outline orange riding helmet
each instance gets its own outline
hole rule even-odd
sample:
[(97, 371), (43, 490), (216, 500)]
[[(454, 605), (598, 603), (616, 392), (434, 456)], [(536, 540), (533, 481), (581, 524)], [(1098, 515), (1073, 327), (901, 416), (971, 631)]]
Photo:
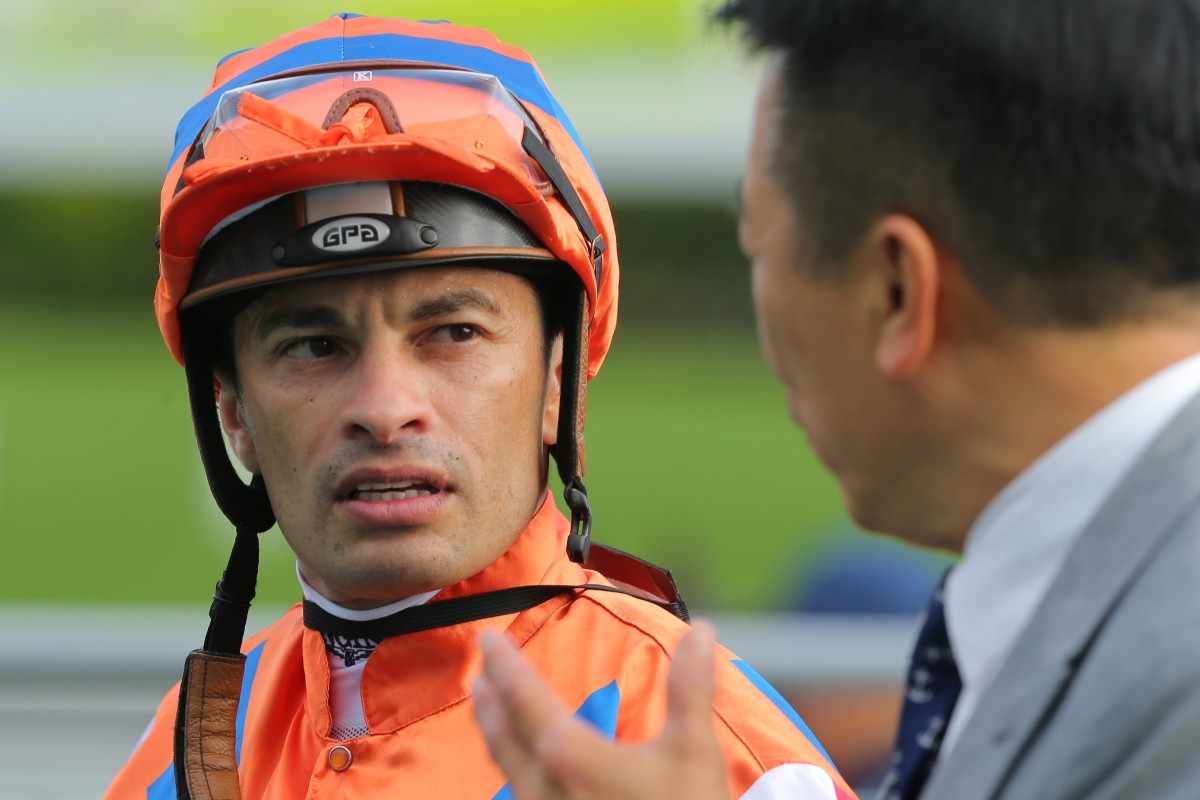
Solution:
[(586, 560), (591, 516), (582, 482), (585, 384), (599, 369), (611, 342), (617, 314), (618, 267), (612, 218), (605, 195), (575, 131), (528, 54), (481, 30), (453, 25), (342, 14), (221, 61), (209, 91), (181, 120), (162, 193), (159, 233), (160, 276), (154, 307), (169, 350), (187, 369), (196, 432), (215, 498), (241, 533), (265, 531), (275, 520), (260, 479), (245, 486), (228, 460), (212, 400), (212, 329), (203, 312), (218, 300), (274, 284), (330, 274), (439, 264), (480, 262), (535, 274), (566, 276), (574, 290), (564, 332), (563, 400), (555, 456), (573, 518), (569, 549), (574, 560)]

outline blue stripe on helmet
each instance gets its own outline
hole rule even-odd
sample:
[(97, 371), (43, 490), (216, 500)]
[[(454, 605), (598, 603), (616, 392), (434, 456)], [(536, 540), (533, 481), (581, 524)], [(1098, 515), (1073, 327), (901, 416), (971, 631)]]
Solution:
[(318, 65), (351, 61), (396, 59), (458, 66), (494, 76), (521, 101), (528, 103), (555, 117), (569, 134), (591, 165), (590, 159), (575, 128), (532, 64), (484, 48), (443, 40), (393, 34), (377, 34), (357, 37), (333, 37), (300, 44), (244, 71), (212, 91), (185, 113), (176, 130), (174, 149), (168, 163), (168, 169), (193, 142), (214, 112), (221, 94), (227, 90), (289, 70)]

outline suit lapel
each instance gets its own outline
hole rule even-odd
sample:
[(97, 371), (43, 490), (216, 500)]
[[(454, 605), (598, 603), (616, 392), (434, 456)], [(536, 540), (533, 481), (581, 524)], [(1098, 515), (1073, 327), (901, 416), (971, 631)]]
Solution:
[(981, 701), (947, 759), (937, 768), (921, 796), (922, 800), (952, 800), (999, 797), (1005, 782), (1053, 712), (1090, 645), (1121, 596), (1200, 495), (1200, 400), (1197, 396), (1169, 424), (1114, 491), (1077, 542), (1036, 613)]

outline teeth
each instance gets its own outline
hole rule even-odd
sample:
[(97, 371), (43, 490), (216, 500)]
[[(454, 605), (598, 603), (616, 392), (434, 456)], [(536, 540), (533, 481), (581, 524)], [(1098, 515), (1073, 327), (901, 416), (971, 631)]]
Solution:
[(357, 490), (361, 492), (368, 491), (391, 490), (405, 490), (417, 484), (417, 480), (410, 480), (393, 483), (366, 483), (358, 485)]
[(355, 493), (358, 500), (373, 501), (396, 501), (432, 495), (433, 491), (427, 488), (413, 488), (426, 486), (415, 480), (409, 480), (392, 483), (366, 483), (358, 485)]
[(358, 499), (370, 501), (392, 501), (408, 499), (431, 495), (431, 491), (424, 489), (411, 489), (402, 491), (363, 491), (359, 493)]

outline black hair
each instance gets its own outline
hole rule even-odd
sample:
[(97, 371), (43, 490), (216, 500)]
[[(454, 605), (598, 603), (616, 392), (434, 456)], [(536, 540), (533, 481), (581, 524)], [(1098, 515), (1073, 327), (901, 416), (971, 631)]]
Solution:
[(780, 130), (771, 168), (795, 206), (811, 250), (802, 255), (827, 271), (844, 256), (875, 219), (890, 212), (905, 213), (920, 221), (960, 260), (971, 282), (997, 310), (1016, 321), (1069, 327), (1094, 326), (1145, 315), (1159, 290), (1195, 288), (1200, 280), (1200, 0), (725, 0), (713, 17), (740, 26), (754, 48), (780, 52), (784, 59)]

